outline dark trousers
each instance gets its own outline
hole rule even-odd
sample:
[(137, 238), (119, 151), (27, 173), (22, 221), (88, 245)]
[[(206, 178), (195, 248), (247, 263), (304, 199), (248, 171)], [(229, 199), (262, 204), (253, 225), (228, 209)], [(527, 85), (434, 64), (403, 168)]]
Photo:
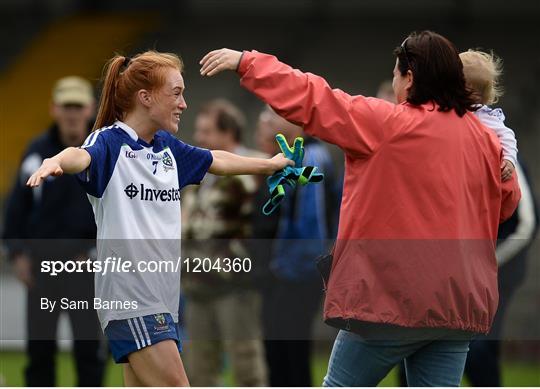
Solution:
[[(34, 287), (29, 290), (27, 296), (27, 332), (28, 336), (27, 349), (28, 362), (25, 371), (25, 381), (27, 386), (55, 386), (55, 361), (57, 346), (56, 342), (58, 321), (61, 312), (68, 313), (74, 340), (73, 347), (78, 380), (76, 386), (99, 386), (103, 384), (104, 369), (107, 356), (106, 344), (103, 340), (96, 312), (92, 306), (94, 292), (93, 287), (93, 275), (89, 273), (73, 273), (54, 277), (47, 275), (36, 274)], [(62, 298), (80, 301), (88, 301), (89, 309), (68, 310), (62, 311), (59, 306)], [(41, 298), (47, 298), (57, 302), (53, 312), (41, 309)]]
[(310, 364), (312, 344), (312, 324), (319, 309), (322, 295), (322, 282), (318, 280), (295, 282), (275, 279), (263, 290), (263, 325), (266, 357), (269, 373), (269, 384), (274, 387), (291, 386), (301, 386), (308, 387), (312, 386)]

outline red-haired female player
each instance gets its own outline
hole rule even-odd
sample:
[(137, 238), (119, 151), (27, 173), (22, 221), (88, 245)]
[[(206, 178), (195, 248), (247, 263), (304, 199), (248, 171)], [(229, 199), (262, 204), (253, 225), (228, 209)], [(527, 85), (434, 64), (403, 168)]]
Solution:
[[(28, 186), (37, 187), (45, 178), (66, 173), (76, 174), (87, 192), (94, 210), (98, 233), (98, 259), (117, 258), (129, 259), (137, 265), (149, 259), (179, 258), (180, 229), (180, 190), (186, 185), (199, 183), (207, 172), (220, 175), (251, 174), (270, 174), (294, 163), (280, 154), (270, 159), (248, 158), (221, 151), (210, 151), (185, 144), (172, 135), (177, 132), (181, 114), (187, 107), (183, 94), (185, 88), (182, 74), (183, 62), (175, 55), (149, 51), (129, 59), (116, 55), (108, 64), (95, 129), (81, 148), (69, 148), (44, 162), (28, 181)], [(96, 299), (110, 303), (97, 306), (98, 315), (116, 362), (124, 364), (125, 385), (182, 386), (189, 385), (179, 353), (180, 345), (176, 324), (180, 289), (180, 275), (179, 271), (161, 272), (141, 272), (131, 268), (127, 271), (96, 274), (95, 281)]]

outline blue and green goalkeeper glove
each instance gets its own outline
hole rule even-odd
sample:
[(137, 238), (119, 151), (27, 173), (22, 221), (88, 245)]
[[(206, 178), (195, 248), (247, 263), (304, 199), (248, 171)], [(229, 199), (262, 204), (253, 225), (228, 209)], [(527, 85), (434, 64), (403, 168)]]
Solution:
[(304, 139), (301, 137), (297, 137), (295, 140), (292, 148), (289, 146), (287, 140), (283, 134), (277, 134), (275, 138), (279, 146), (281, 151), (286, 158), (293, 160), (295, 168), (301, 167), (304, 156), (304, 145), (303, 147)]
[(302, 163), (304, 156), (303, 138), (299, 137), (295, 139), (293, 148), (290, 148), (285, 138), (282, 134), (277, 134), (276, 139), (281, 150), (285, 157), (294, 161), (294, 167), (288, 166), (267, 178), (267, 183), (269, 190), (270, 198), (264, 205), (262, 210), (263, 214), (268, 215), (272, 213), (278, 206), (285, 196), (285, 190), (284, 185), (288, 185), (294, 188), (296, 184), (305, 185), (309, 183), (317, 183), (323, 181), (324, 175), (318, 172), (316, 167), (312, 166), (302, 167)]

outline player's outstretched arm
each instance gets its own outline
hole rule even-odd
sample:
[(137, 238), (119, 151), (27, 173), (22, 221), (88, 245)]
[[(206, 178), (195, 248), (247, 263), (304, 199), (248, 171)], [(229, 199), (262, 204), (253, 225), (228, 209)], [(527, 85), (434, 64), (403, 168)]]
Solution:
[(37, 187), (49, 176), (59, 176), (65, 173), (72, 174), (79, 173), (86, 169), (90, 164), (91, 160), (90, 154), (86, 150), (73, 147), (69, 147), (53, 157), (45, 159), (39, 169), (31, 175), (26, 184), (31, 187)]
[(256, 174), (271, 175), (276, 171), (280, 170), (289, 165), (293, 166), (294, 162), (280, 153), (270, 159), (245, 157), (224, 151), (220, 150), (212, 150), (213, 161), (209, 169), (210, 173), (218, 175), (235, 175)]

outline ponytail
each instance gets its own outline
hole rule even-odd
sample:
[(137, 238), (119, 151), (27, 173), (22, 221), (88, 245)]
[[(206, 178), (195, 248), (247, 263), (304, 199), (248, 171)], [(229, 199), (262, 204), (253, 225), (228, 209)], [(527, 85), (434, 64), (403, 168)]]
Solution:
[(112, 125), (121, 116), (117, 109), (116, 98), (116, 91), (118, 84), (118, 80), (120, 73), (122, 67), (126, 61), (126, 57), (117, 55), (110, 60), (109, 60), (105, 68), (105, 73), (100, 101), (96, 119), (93, 129), (93, 131), (108, 125)]

